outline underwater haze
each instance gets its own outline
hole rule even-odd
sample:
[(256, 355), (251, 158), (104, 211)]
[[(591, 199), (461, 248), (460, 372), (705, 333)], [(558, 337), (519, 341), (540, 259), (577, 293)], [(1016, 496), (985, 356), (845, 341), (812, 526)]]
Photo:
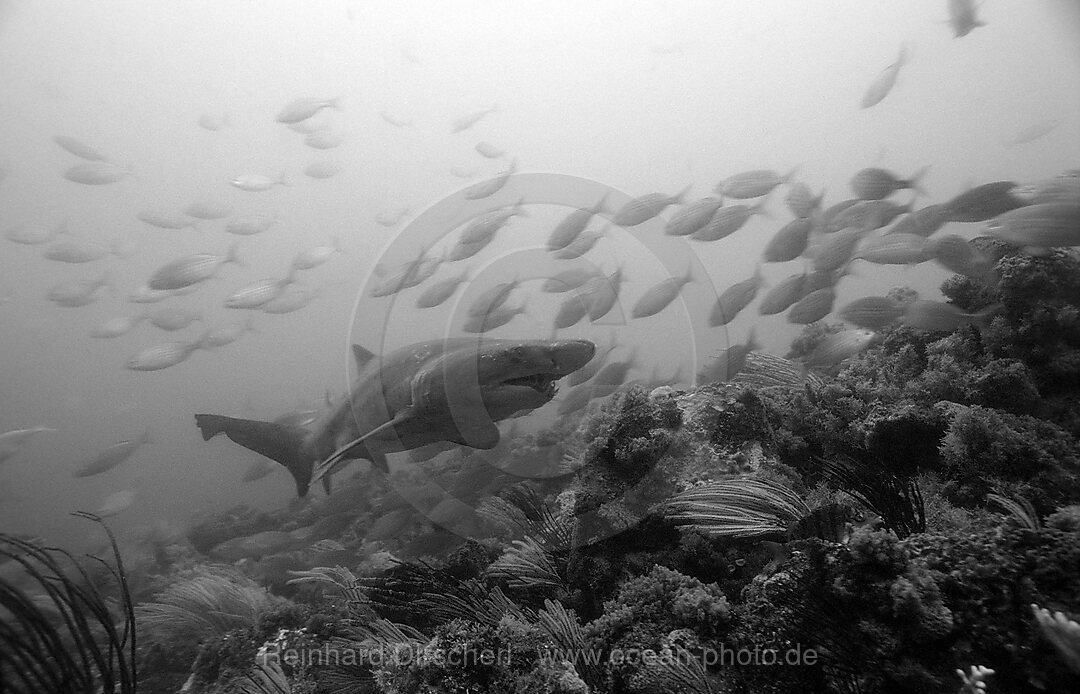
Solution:
[[(1071, 0), (987, 0), (978, 6), (979, 25), (958, 36), (944, 0), (453, 2), (141, 0), (0, 0), (0, 313), (0, 432), (44, 428), (12, 439), (0, 460), (0, 528), (79, 547), (97, 530), (70, 512), (101, 512), (121, 534), (187, 524), (238, 504), (277, 510), (293, 502), (297, 486), (280, 465), (255, 482), (242, 479), (261, 456), (218, 436), (205, 442), (193, 416), (205, 412), (268, 421), (294, 411), (317, 411), (350, 389), (351, 342), (379, 355), (420, 340), (463, 335), (471, 302), (497, 283), (518, 281), (507, 304), (515, 314), (486, 334), (504, 339), (587, 339), (602, 347), (614, 341), (631, 364), (630, 377), (686, 387), (724, 349), (753, 341), (762, 352), (783, 356), (805, 326), (757, 309), (768, 288), (814, 264), (814, 243), (788, 261), (761, 262), (766, 243), (794, 217), (787, 201), (797, 183), (824, 197), (819, 210), (851, 197), (854, 174), (870, 167), (897, 174), (890, 200), (912, 212), (992, 181), (1034, 183), (1080, 167), (1080, 6)], [(938, 287), (953, 271), (938, 263), (875, 264), (856, 259), (835, 289), (835, 307), (906, 285), (927, 300), (944, 301)], [(540, 291), (568, 262), (622, 275), (615, 310), (558, 330), (553, 326), (566, 295)], [(726, 180), (720, 208), (762, 202), (756, 212), (720, 239), (679, 238), (664, 228), (688, 203), (708, 197)], [(574, 209), (599, 204), (605, 203), (587, 228), (604, 232), (581, 260), (558, 260), (545, 248), (552, 230)], [(520, 203), (522, 212), (495, 223), (491, 243), (453, 260), (457, 238), (479, 215)], [(632, 309), (648, 289), (689, 269), (693, 279), (653, 315), (634, 317)], [(433, 275), (416, 286), (374, 297), (372, 291), (425, 253)], [(722, 322), (708, 317), (719, 296), (760, 271), (748, 303)], [(465, 277), (448, 301), (418, 309), (417, 297), (437, 282)], [(766, 196), (731, 195), (745, 172), (762, 172)], [(557, 400), (522, 418), (520, 430), (534, 430), (554, 420)], [(984, 235), (983, 223), (948, 222), (935, 235)], [(626, 202), (637, 200), (645, 220), (614, 224)]]

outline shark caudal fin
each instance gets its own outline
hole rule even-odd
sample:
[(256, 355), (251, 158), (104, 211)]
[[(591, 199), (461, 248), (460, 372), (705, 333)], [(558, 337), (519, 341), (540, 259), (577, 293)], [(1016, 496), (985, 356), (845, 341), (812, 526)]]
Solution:
[(303, 450), (303, 443), (308, 432), (302, 427), (209, 414), (196, 414), (195, 419), (205, 441), (221, 433), (236, 443), (282, 464), (293, 475), (299, 497), (305, 497), (311, 480), (313, 461)]

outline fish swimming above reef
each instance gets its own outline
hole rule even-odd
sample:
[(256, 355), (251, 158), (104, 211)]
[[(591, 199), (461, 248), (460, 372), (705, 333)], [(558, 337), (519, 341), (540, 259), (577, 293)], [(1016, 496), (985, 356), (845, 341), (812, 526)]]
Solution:
[(386, 453), (409, 450), (442, 440), (487, 450), (498, 444), (499, 432), (495, 423), (523, 410), (531, 410), (548, 403), (556, 393), (555, 382), (585, 365), (595, 354), (595, 344), (582, 340), (478, 340), (472, 337), (418, 342), (377, 358), (359, 346), (353, 346), (359, 372), (351, 395), (329, 408), (308, 428), (208, 414), (194, 416), (205, 441), (222, 432), (235, 442), (282, 464), (293, 474), (299, 496), (305, 496), (310, 484), (323, 478), (346, 460), (365, 459), (387, 472)]

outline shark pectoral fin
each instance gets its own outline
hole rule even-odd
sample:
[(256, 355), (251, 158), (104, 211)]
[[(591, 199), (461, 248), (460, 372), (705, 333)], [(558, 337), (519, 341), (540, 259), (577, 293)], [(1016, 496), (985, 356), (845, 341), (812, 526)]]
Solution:
[(278, 462), (289, 470), (294, 478), (299, 496), (305, 496), (311, 480), (311, 460), (303, 453), (303, 444), (308, 432), (304, 428), (263, 421), (242, 419), (210, 414), (198, 414), (194, 417), (204, 439), (208, 440), (223, 432), (228, 438), (242, 446)]

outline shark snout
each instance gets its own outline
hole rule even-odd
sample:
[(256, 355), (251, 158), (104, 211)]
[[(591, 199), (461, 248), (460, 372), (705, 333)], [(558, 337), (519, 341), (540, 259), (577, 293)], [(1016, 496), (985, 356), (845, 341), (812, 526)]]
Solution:
[(568, 375), (586, 365), (595, 355), (596, 347), (593, 342), (585, 340), (572, 340), (553, 343), (551, 347), (551, 358), (555, 365), (557, 372), (563, 375)]

